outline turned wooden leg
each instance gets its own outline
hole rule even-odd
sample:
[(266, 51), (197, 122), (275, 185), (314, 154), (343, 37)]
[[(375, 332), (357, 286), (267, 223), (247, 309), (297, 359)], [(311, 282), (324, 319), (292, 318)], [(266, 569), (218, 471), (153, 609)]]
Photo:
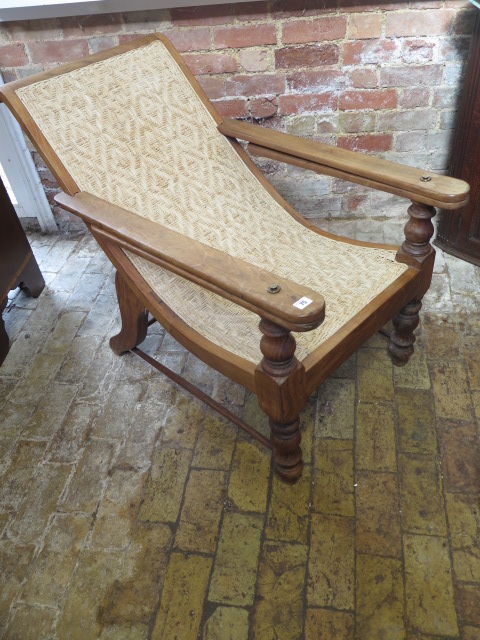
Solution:
[(263, 335), (260, 345), (263, 358), (255, 373), (256, 388), (259, 404), (269, 417), (274, 468), (278, 475), (286, 481), (293, 482), (299, 478), (303, 469), (302, 451), (300, 447), (301, 435), (299, 425), (299, 415), (307, 400), (304, 381), (304, 369), (294, 355), (296, 344), (291, 332), (268, 320), (262, 319), (259, 326)]
[(403, 366), (407, 364), (409, 359), (414, 351), (414, 343), (416, 339), (414, 333), (419, 323), (419, 314), (422, 304), (420, 300), (415, 299), (409, 303), (398, 313), (393, 318), (394, 329), (390, 336), (390, 343), (388, 349), (393, 363), (397, 366)]
[(434, 230), (432, 219), (436, 213), (435, 208), (431, 206), (414, 202), (408, 209), (409, 219), (405, 227), (405, 240), (397, 255), (398, 260), (419, 268), (422, 275), (417, 296), (402, 308), (393, 318), (394, 329), (390, 336), (390, 343), (388, 349), (393, 362), (397, 366), (405, 366), (414, 351), (415, 336), (414, 331), (419, 323), (419, 312), (422, 306), (422, 298), (430, 284), (433, 267), (435, 252), (430, 243)]
[(148, 324), (148, 312), (131, 290), (125, 281), (117, 271), (115, 281), (117, 295), (122, 323), (121, 331), (116, 335), (111, 338), (109, 343), (112, 350), (118, 355), (120, 355), (140, 344), (145, 338), (147, 334)]

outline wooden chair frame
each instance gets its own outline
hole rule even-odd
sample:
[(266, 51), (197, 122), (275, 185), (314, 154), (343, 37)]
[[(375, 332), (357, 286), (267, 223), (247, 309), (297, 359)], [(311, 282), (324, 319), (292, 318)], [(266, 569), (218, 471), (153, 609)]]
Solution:
[[(116, 285), (123, 329), (109, 343), (118, 355), (132, 349), (139, 354), (138, 346), (146, 336), (149, 322), (148, 311), (178, 341), (203, 361), (255, 393), (261, 407), (270, 418), (271, 442), (253, 432), (254, 437), (271, 447), (276, 471), (285, 481), (295, 481), (303, 470), (299, 416), (310, 394), (361, 345), (393, 318), (394, 329), (390, 337), (389, 351), (395, 364), (404, 365), (413, 352), (414, 330), (418, 324), (422, 298), (430, 285), (435, 252), (430, 243), (436, 206), (446, 209), (461, 208), (468, 200), (469, 186), (464, 182), (241, 122), (220, 118), (182, 59), (167, 39), (157, 33), (35, 76), (16, 81), (0, 88), (0, 98), (11, 110), (57, 179), (63, 191), (55, 200), (61, 207), (81, 217), (117, 270)], [(322, 231), (307, 222), (279, 196), (251, 160), (237, 140), (247, 141), (251, 153), (287, 163), (401, 196), (411, 201), (404, 242), (397, 252), (396, 260), (409, 266), (400, 277), (300, 363), (295, 356), (295, 341), (290, 331), (308, 331), (319, 326), (324, 318), (326, 304), (319, 293), (206, 246), (80, 190), (16, 94), (21, 87), (77, 69), (157, 40), (164, 43), (225, 136), (265, 189), (301, 224), (318, 234), (355, 245), (390, 249), (394, 247), (344, 239)], [(257, 365), (214, 344), (188, 325), (161, 300), (127, 258), (123, 249), (127, 249), (258, 314), (263, 358)], [(313, 302), (303, 310), (294, 308), (291, 301), (309, 297)], [(252, 429), (217, 405), (217, 409), (251, 433)], [(267, 290), (272, 283), (280, 285), (280, 291), (274, 295)], [(170, 371), (171, 377), (191, 390), (191, 386)]]

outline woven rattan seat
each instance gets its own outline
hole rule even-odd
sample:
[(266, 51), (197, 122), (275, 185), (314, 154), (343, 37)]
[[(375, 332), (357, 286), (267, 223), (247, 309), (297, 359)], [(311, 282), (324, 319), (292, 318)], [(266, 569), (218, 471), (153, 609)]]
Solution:
[[(5, 87), (1, 95), (26, 130), (60, 182), (65, 194), (58, 198), (60, 205), (82, 216), (118, 270), (117, 286), (124, 328), (111, 344), (118, 353), (134, 347), (145, 337), (147, 309), (180, 340), (211, 365), (254, 390), (271, 419), (277, 470), (289, 480), (300, 474), (298, 414), (310, 392), (361, 343), (397, 313), (396, 328), (389, 351), (402, 364), (411, 354), (420, 301), (430, 281), (434, 253), (429, 243), (433, 204), (454, 208), (466, 200), (466, 184), (438, 176), (423, 182), (416, 170), (294, 138), (245, 124), (221, 120), (167, 39), (150, 36), (138, 41)], [(413, 221), (402, 249), (338, 239), (309, 226), (282, 199), (263, 178), (234, 137), (249, 141), (251, 152), (409, 197), (416, 203), (409, 211)], [(279, 295), (265, 293), (267, 279), (281, 283)], [(297, 299), (309, 299), (304, 311)]]

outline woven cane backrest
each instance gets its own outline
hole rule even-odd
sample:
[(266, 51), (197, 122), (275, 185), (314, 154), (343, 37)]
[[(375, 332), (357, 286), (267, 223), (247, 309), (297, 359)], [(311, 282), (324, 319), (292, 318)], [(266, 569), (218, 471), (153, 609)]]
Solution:
[(112, 57), (18, 89), (16, 93), (74, 180), (81, 189), (229, 254), (318, 290), (326, 298), (327, 320), (308, 340), (328, 337), (402, 273), (407, 267), (396, 262), (394, 252), (349, 245), (320, 236), (301, 225), (264, 189), (223, 135), (218, 132), (215, 121), (164, 44), (159, 40)]

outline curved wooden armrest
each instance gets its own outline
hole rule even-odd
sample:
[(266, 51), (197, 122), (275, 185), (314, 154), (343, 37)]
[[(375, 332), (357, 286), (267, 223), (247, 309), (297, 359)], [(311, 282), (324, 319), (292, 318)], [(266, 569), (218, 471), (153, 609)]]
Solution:
[(218, 130), (224, 135), (250, 142), (249, 151), (256, 155), (262, 156), (303, 167), (320, 173), (337, 177), (407, 198), (413, 201), (448, 209), (455, 209), (464, 206), (468, 202), (469, 185), (461, 180), (410, 167), (357, 152), (347, 150), (251, 124), (226, 118), (218, 126)]
[[(95, 233), (150, 261), (238, 304), (292, 331), (308, 331), (320, 325), (325, 315), (325, 303), (323, 297), (314, 290), (281, 277), (224, 253), (110, 203), (86, 192), (80, 192), (73, 196), (62, 193), (55, 197), (56, 202), (63, 208), (81, 217)], [(273, 283), (281, 286), (277, 294), (267, 293), (267, 287)], [(311, 301), (302, 309), (293, 305), (303, 298), (307, 298)]]

